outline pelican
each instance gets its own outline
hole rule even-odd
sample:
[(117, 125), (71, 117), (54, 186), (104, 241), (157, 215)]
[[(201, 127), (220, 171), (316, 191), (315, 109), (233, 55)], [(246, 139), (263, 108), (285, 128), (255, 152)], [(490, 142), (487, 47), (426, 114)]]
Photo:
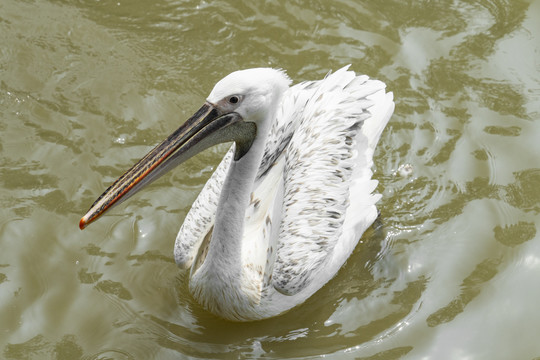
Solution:
[(189, 292), (204, 308), (218, 316), (234, 321), (252, 321), (277, 316), (302, 303), (335, 276), (352, 252), (363, 233), (377, 218), (376, 203), (382, 195), (373, 193), (378, 181), (371, 179), (374, 149), (394, 109), (393, 95), (381, 81), (369, 79), (366, 75), (358, 76), (346, 66), (318, 81), (306, 81), (290, 87), (291, 81), (284, 71), (270, 68), (256, 68), (233, 72), (217, 83), (201, 108), (181, 126), (112, 184), (97, 200), (80, 220), (79, 227), (83, 229), (113, 206), (118, 204), (172, 168), (207, 148), (220, 143), (233, 142), (230, 148), (194, 202), (177, 236), (174, 249), (175, 261), (180, 268), (189, 270)]

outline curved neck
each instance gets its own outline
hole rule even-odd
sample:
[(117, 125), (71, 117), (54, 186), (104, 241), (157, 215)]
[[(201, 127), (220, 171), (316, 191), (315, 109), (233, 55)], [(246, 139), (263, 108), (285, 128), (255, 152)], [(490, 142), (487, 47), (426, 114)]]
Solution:
[(238, 160), (232, 161), (224, 181), (217, 208), (213, 231), (204, 265), (204, 273), (216, 279), (214, 286), (223, 286), (241, 292), (239, 284), (242, 278), (244, 262), (242, 255), (242, 245), (244, 238), (245, 215), (249, 204), (259, 168), (263, 157), (268, 135), (282, 97), (286, 90), (288, 85), (284, 83), (282, 87), (276, 87), (264, 118), (255, 121), (257, 125), (257, 132), (254, 140), (248, 152)]
[(217, 272), (222, 272), (224, 268), (233, 278), (237, 279), (242, 267), (242, 242), (244, 229), (245, 213), (250, 201), (250, 197), (263, 153), (268, 129), (258, 129), (258, 134), (249, 151), (241, 159), (232, 161), (225, 179), (219, 200), (211, 242), (206, 260), (208, 269), (213, 269)]

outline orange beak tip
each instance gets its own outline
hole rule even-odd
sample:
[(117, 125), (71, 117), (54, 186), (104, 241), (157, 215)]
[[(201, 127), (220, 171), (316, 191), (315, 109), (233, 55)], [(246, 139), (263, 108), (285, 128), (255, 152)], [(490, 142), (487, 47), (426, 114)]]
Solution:
[(79, 226), (80, 230), (84, 230), (84, 229), (87, 225), (87, 223), (84, 217), (82, 218), (81, 219), (79, 223)]

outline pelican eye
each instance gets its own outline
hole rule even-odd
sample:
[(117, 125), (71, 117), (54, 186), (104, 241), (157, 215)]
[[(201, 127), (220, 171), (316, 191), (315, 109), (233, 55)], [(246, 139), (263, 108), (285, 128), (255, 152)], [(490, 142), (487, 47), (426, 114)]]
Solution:
[(228, 102), (229, 100), (229, 103), (233, 104), (237, 104), (240, 100), (240, 98), (238, 96), (234, 95), (230, 97), (229, 96)]

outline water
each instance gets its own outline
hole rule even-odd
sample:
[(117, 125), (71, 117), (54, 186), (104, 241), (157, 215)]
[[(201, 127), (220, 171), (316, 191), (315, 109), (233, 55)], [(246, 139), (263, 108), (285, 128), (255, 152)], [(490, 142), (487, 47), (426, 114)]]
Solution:
[[(531, 359), (540, 357), (540, 285), (540, 160), (540, 2), (508, 1), (451, 1), (429, 2), (373, 1), (300, 2), (270, 1), (32, 1), (2, 0), (0, 12), (0, 359), (35, 359), (312, 358), (326, 354), (333, 359)], [(384, 80), (395, 94), (396, 109), (377, 150), (374, 169), (383, 198), (378, 206), (381, 214), (337, 277), (300, 307), (280, 317), (242, 325), (223, 321), (202, 310), (187, 293), (187, 278), (173, 263), (172, 248), (176, 232), (197, 194), (227, 148), (221, 146), (200, 154), (82, 232), (77, 227), (79, 218), (105, 187), (198, 108), (216, 81), (233, 70), (257, 66), (283, 67), (296, 82), (319, 78), (349, 62), (354, 70)]]

